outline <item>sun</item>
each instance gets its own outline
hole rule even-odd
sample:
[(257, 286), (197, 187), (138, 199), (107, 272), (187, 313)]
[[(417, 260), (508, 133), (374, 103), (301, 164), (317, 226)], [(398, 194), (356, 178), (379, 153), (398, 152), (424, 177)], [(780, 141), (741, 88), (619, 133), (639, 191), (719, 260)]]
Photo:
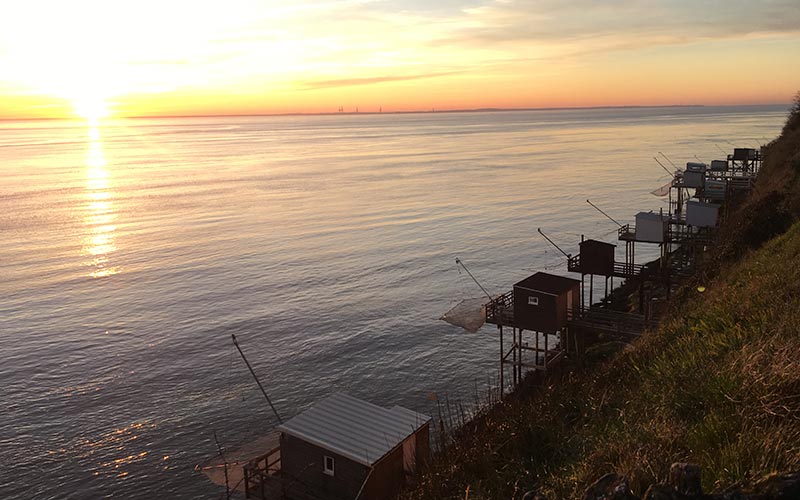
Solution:
[(88, 95), (78, 96), (71, 99), (73, 110), (76, 115), (86, 119), (91, 124), (96, 124), (100, 119), (108, 117), (110, 113), (109, 107), (107, 101), (102, 95)]

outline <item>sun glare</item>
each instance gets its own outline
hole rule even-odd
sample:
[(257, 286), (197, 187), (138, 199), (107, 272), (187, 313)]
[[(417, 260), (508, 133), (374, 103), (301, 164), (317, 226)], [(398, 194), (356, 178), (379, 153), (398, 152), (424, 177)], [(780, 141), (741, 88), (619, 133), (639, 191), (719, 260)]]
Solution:
[(96, 125), (99, 120), (108, 116), (109, 116), (109, 108), (104, 98), (95, 96), (84, 96), (72, 100), (72, 103), (74, 111), (77, 115), (86, 119), (91, 124)]

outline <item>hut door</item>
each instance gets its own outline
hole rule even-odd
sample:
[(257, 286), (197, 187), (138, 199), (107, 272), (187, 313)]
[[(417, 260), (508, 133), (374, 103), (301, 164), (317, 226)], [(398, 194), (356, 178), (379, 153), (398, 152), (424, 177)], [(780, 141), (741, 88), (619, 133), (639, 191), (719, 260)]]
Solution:
[(414, 475), (416, 468), (416, 436), (412, 435), (403, 442), (403, 456), (404, 472), (408, 475)]

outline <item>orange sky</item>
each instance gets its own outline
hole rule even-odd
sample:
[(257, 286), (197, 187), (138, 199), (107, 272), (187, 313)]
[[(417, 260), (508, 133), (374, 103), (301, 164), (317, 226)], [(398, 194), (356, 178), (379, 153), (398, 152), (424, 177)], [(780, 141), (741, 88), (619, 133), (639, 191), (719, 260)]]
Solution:
[(420, 0), (272, 1), (257, 0), (195, 1), (181, 0), (27, 0), (6, 5), (0, 20), (0, 118), (149, 115), (334, 112), (342, 105), (346, 111), (386, 111), (494, 107), (538, 107), (634, 105), (788, 103), (800, 87), (800, 13), (795, 0), (677, 2), (664, 0), (644, 2), (599, 2), (587, 0), (440, 0), (435, 3)]

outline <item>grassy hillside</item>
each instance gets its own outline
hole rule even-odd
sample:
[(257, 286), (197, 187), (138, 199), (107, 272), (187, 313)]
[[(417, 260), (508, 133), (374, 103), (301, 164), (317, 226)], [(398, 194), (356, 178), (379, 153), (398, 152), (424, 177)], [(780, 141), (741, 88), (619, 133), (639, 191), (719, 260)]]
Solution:
[[(800, 470), (800, 222), (792, 225), (800, 211), (800, 100), (781, 137), (770, 145), (756, 191), (723, 230), (723, 241), (704, 273), (673, 299), (668, 321), (611, 359), (580, 368), (574, 366), (535, 389), (527, 388), (521, 397), (503, 403), (462, 436), (429, 467), (418, 488), (405, 496), (409, 499), (467, 498), (474, 499), (519, 499), (526, 490), (536, 489), (552, 499), (579, 497), (584, 488), (608, 471), (627, 475), (635, 494), (642, 495), (649, 484), (665, 480), (671, 463), (685, 460), (701, 465), (705, 491), (718, 490), (734, 484), (751, 482), (773, 471)], [(697, 290), (698, 283), (707, 287), (703, 294)]]

